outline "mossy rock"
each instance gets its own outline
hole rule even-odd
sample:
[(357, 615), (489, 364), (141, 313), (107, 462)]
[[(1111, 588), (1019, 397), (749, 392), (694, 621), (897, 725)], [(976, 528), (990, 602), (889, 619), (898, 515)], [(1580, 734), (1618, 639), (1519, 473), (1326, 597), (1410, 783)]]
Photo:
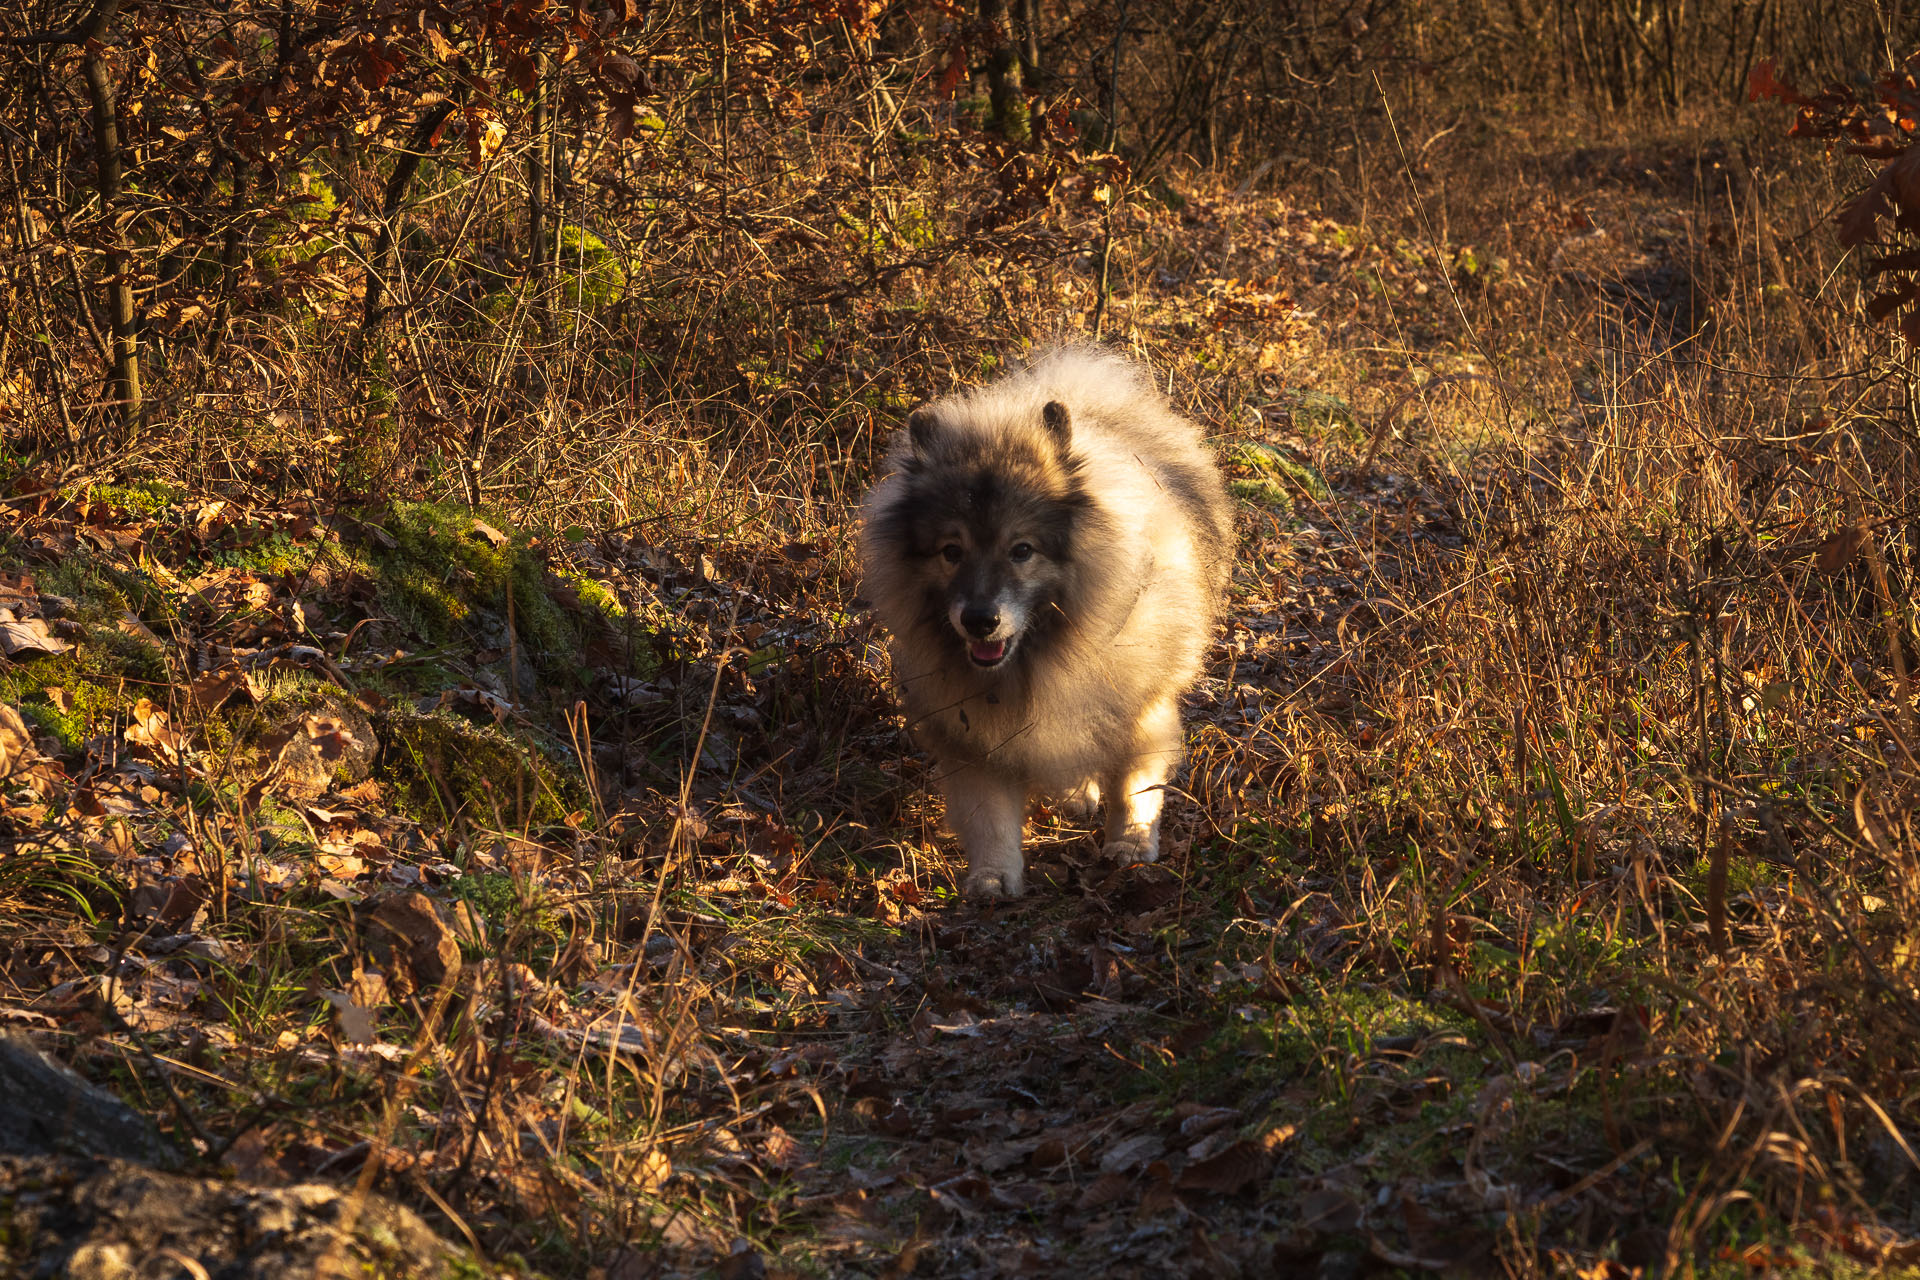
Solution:
[(554, 599), (554, 582), (543, 557), (498, 512), (472, 510), (450, 504), (394, 503), (375, 522), (393, 543), (370, 551), (381, 609), (430, 645), (514, 649), (522, 669), (575, 684), (581, 673), (580, 656), (599, 630), (603, 638), (623, 615), (616, 597), (602, 587), (586, 588), (580, 578), (565, 581), (583, 609), (568, 609)]
[(1291, 420), (1295, 429), (1305, 433), (1314, 433), (1341, 438), (1365, 438), (1358, 415), (1349, 402), (1340, 396), (1314, 389), (1299, 389), (1287, 397)]
[(1324, 478), (1313, 468), (1271, 445), (1237, 441), (1228, 448), (1228, 461), (1256, 473), (1250, 477), (1236, 478), (1229, 482), (1231, 491), (1243, 500), (1290, 515), (1296, 506), (1289, 485), (1320, 501), (1327, 501), (1332, 494)]
[(391, 709), (374, 717), (374, 732), (383, 745), (378, 770), (405, 798), (406, 805), (420, 820), (451, 821), (457, 816), (501, 829), (554, 825), (587, 805), (584, 786), (555, 763), (540, 746), (511, 737), (497, 727), (476, 724), (443, 709), (424, 713), (409, 709)]
[(380, 743), (370, 717), (348, 695), (333, 685), (302, 679), (277, 687), (239, 731), (245, 747), (267, 754), (278, 767), (276, 789), (296, 798), (312, 800), (335, 786), (350, 786), (368, 777), (379, 754)]

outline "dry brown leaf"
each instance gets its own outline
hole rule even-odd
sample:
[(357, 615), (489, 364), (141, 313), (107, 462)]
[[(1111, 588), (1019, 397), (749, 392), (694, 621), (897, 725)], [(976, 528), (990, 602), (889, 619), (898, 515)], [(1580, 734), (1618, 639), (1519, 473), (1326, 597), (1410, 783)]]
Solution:
[(1132, 1179), (1124, 1174), (1110, 1173), (1097, 1178), (1084, 1189), (1076, 1202), (1076, 1207), (1082, 1211), (1091, 1211), (1123, 1199), (1131, 1192)]
[(637, 1168), (627, 1171), (626, 1185), (640, 1194), (650, 1195), (658, 1191), (673, 1174), (673, 1164), (666, 1151), (661, 1148), (655, 1147), (648, 1150), (639, 1163)]
[(0, 778), (10, 777), (38, 757), (38, 752), (22, 716), (14, 707), (0, 703)]
[(149, 699), (141, 698), (133, 708), (133, 721), (123, 733), (128, 744), (150, 748), (168, 763), (178, 763), (189, 745), (186, 737), (170, 726), (168, 713), (154, 706)]
[(1181, 1173), (1176, 1185), (1179, 1190), (1225, 1195), (1235, 1194), (1261, 1176), (1267, 1165), (1267, 1154), (1252, 1142), (1239, 1141), (1211, 1157), (1191, 1165)]
[(421, 892), (403, 892), (383, 898), (368, 911), (366, 927), (369, 946), (391, 976), (409, 976), (418, 987), (431, 988), (453, 981), (462, 966), (458, 938), (445, 918), (441, 906)]
[(1815, 558), (1815, 567), (1823, 572), (1834, 573), (1844, 569), (1856, 556), (1864, 544), (1868, 535), (1865, 529), (1856, 524), (1836, 531), (1822, 541)]
[(229, 667), (221, 670), (204, 674), (192, 681), (188, 689), (189, 702), (202, 714), (210, 714), (224, 704), (232, 694), (246, 685), (246, 675), (237, 667)]
[(57, 655), (65, 652), (72, 646), (50, 634), (44, 621), (36, 618), (19, 621), (0, 621), (0, 653), (15, 659), (45, 655)]
[(342, 880), (353, 879), (365, 874), (367, 870), (367, 863), (362, 859), (353, 855), (322, 852), (316, 856), (315, 862), (325, 874)]
[(761, 1138), (760, 1143), (764, 1163), (776, 1170), (790, 1170), (812, 1163), (814, 1156), (811, 1148), (795, 1139), (776, 1123), (769, 1126)]
[(1213, 1132), (1239, 1119), (1241, 1113), (1235, 1109), (1192, 1103), (1183, 1103), (1176, 1107), (1174, 1114), (1179, 1121), (1179, 1133), (1183, 1139), (1191, 1141)]

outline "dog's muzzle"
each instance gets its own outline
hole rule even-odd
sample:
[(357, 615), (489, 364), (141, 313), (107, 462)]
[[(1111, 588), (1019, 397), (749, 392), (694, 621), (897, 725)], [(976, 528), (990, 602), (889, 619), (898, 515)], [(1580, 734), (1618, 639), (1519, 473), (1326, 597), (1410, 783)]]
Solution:
[(1007, 655), (1010, 637), (995, 634), (1002, 630), (1003, 620), (999, 610), (989, 605), (970, 604), (961, 607), (955, 620), (963, 638), (967, 643), (970, 657), (976, 666), (987, 668), (999, 664)]

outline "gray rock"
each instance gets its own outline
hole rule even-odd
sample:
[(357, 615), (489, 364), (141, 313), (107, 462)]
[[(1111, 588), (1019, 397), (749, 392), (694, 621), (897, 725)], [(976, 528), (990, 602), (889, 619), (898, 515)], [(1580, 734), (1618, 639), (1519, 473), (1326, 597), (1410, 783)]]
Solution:
[[(311, 1280), (373, 1276), (402, 1278), (492, 1274), (436, 1233), (413, 1212), (382, 1197), (315, 1183), (269, 1187), (169, 1172), (179, 1159), (148, 1120), (108, 1092), (87, 1082), (18, 1033), (0, 1031), (0, 1276), (69, 1280), (132, 1280), (151, 1275), (200, 1275), (225, 1280)], [(182, 1265), (154, 1270), (148, 1263), (170, 1255)]]
[(111, 1093), (84, 1080), (59, 1061), (42, 1052), (24, 1034), (0, 1031), (0, 1153), (15, 1155), (56, 1155), (110, 1156), (166, 1167), (177, 1163), (177, 1155), (148, 1120)]

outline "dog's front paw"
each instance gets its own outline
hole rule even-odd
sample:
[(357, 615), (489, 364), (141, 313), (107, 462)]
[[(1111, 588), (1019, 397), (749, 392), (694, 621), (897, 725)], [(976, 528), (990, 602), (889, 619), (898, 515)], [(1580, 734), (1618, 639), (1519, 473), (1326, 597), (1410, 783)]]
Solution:
[(967, 900), (975, 902), (988, 902), (998, 899), (1020, 897), (1023, 891), (1023, 874), (1018, 871), (980, 869), (968, 872), (963, 885), (963, 895)]
[(1111, 839), (1106, 843), (1105, 851), (1108, 858), (1123, 866), (1157, 861), (1159, 856), (1158, 839), (1151, 836), (1134, 836), (1130, 835)]

